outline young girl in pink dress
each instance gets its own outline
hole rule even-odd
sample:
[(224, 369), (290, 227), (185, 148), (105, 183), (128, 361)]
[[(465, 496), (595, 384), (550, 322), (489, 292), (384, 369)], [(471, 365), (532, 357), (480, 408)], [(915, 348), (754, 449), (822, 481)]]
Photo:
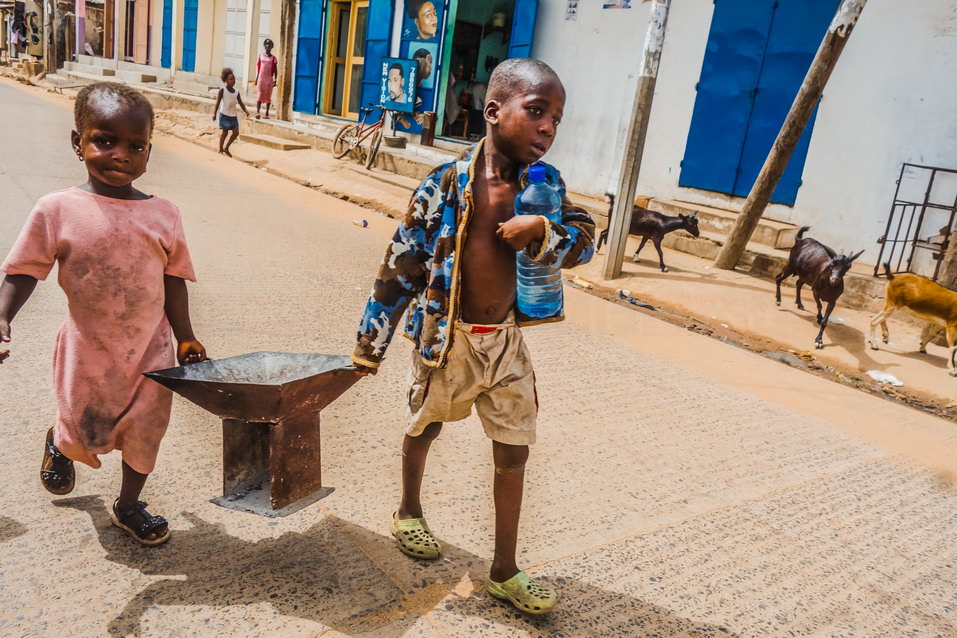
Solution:
[[(87, 86), (77, 95), (72, 145), (79, 160), (85, 163), (89, 179), (84, 185), (50, 193), (38, 201), (1, 269), (7, 274), (0, 288), (0, 344), (10, 341), (10, 323), (38, 284), (58, 264), (58, 282), (68, 298), (68, 314), (58, 334), (54, 354), (54, 382), (58, 409), (56, 425), (47, 432), (40, 478), (45, 489), (59, 496), (71, 492), (75, 484), (74, 460), (99, 468), (98, 455), (122, 449), (122, 486), (110, 512), (114, 523), (143, 545), (160, 545), (171, 537), (166, 519), (150, 514), (139, 497), (148, 475), (153, 471), (162, 437), (168, 425), (172, 398), (170, 391), (144, 377), (142, 373), (175, 365), (170, 330), (178, 341), (177, 358), (183, 364), (206, 360), (205, 350), (192, 333), (185, 280), (196, 281), (178, 209), (170, 201), (142, 193), (131, 184), (147, 170), (154, 113), (148, 101), (133, 88), (115, 83), (98, 83)], [(2, 350), (0, 362), (9, 357), (9, 350)]]
[(260, 120), (260, 110), (262, 105), (265, 104), (266, 108), (264, 119), (269, 119), (269, 110), (271, 102), (271, 98), (277, 75), (277, 68), (278, 62), (276, 58), (272, 53), (274, 45), (271, 39), (266, 39), (264, 42), (265, 53), (261, 53), (258, 58), (257, 65), (257, 73), (256, 84), (258, 89), (257, 110), (257, 114), (256, 118)]

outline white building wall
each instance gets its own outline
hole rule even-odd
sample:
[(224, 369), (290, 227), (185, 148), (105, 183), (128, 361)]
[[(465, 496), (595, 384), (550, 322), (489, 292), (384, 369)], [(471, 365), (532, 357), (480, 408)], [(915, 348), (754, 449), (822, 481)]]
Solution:
[[(863, 261), (875, 262), (879, 248), (875, 240), (883, 234), (902, 161), (957, 168), (957, 32), (957, 8), (952, 0), (922, 0), (918, 3), (902, 3), (897, 0), (870, 0), (831, 78), (818, 113), (795, 206), (770, 205), (765, 217), (814, 227), (813, 235), (837, 249), (867, 249)], [(650, 3), (634, 2), (631, 10), (602, 10), (599, 3), (580, 3), (579, 21), (564, 21), (565, 2), (542, 0), (533, 54), (556, 68), (568, 91), (567, 113), (549, 160), (559, 167), (572, 190), (597, 196), (605, 192), (616, 177), (620, 149), (616, 143), (625, 133)], [(712, 0), (683, 0), (672, 4), (638, 189), (640, 194), (739, 209), (744, 199), (678, 186), (678, 178), (694, 106), (695, 85), (699, 78), (714, 6)]]
[(636, 81), (644, 31), (648, 17), (647, 6), (635, 1), (636, 8), (625, 10), (603, 10), (600, 2), (580, 2), (577, 21), (565, 21), (567, 2), (560, 0), (540, 0), (532, 55), (552, 66), (561, 78), (567, 93), (564, 117), (553, 147), (545, 159), (558, 167), (573, 191), (602, 196), (617, 174), (617, 145), (623, 135), (621, 121), (627, 121)]

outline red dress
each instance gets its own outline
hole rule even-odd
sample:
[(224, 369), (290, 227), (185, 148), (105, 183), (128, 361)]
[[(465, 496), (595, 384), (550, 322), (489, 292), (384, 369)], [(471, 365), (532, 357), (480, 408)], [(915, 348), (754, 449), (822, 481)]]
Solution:
[(257, 64), (257, 71), (258, 77), (257, 81), (258, 95), (258, 103), (271, 104), (271, 97), (274, 85), (274, 73), (277, 63), (277, 59), (271, 54), (260, 53)]

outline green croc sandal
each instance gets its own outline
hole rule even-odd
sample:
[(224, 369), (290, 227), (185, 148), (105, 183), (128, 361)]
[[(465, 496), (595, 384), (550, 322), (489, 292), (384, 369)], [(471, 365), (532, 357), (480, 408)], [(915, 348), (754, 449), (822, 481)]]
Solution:
[(523, 612), (535, 615), (547, 613), (553, 609), (558, 598), (554, 591), (540, 585), (531, 579), (523, 570), (501, 584), (488, 579), (485, 582), (486, 591), (495, 598), (509, 601), (518, 609)]
[(441, 549), (439, 544), (429, 528), (424, 518), (400, 520), (396, 518), (397, 513), (393, 513), (390, 525), (391, 532), (396, 539), (400, 550), (407, 555), (416, 558), (430, 560), (438, 559), (441, 554)]

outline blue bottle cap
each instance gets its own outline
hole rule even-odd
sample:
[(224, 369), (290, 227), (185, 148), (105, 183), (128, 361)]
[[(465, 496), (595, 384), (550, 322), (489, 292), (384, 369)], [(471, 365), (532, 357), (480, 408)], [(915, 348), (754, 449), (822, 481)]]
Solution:
[(528, 178), (531, 183), (543, 183), (546, 179), (546, 170), (544, 166), (536, 164), (529, 167), (528, 172)]

